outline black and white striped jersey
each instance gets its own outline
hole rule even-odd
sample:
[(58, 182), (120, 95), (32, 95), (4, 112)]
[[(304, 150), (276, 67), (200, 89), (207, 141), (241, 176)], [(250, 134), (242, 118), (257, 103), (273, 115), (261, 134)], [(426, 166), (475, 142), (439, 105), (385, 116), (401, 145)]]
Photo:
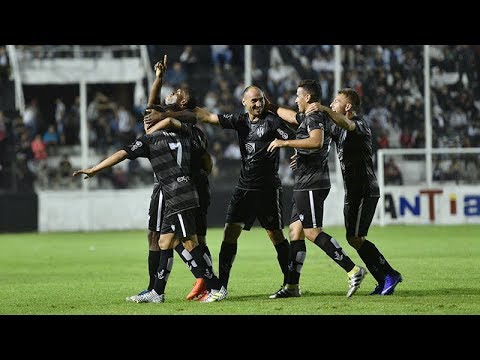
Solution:
[(163, 130), (141, 136), (134, 142), (124, 148), (128, 154), (128, 159), (134, 159), (140, 157), (144, 157), (149, 159), (155, 174), (163, 191), (165, 203), (165, 216), (167, 217), (188, 209), (194, 208), (199, 206), (198, 195), (191, 176), (191, 166), (192, 138), (193, 136), (191, 127), (183, 123), (181, 130), (175, 131), (167, 130)]

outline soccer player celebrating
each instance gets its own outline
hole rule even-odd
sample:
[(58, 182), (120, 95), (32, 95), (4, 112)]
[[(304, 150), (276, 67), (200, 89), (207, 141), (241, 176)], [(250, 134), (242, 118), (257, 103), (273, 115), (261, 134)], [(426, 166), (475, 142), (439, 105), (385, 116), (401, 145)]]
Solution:
[[(196, 210), (196, 224), (198, 241), (206, 261), (213, 271), (212, 258), (206, 242), (207, 220), (207, 211), (210, 204), (210, 190), (208, 178), (212, 168), (212, 160), (210, 155), (207, 151), (208, 141), (204, 133), (197, 127), (192, 125), (192, 154), (191, 167), (192, 177), (198, 194), (200, 206)], [(172, 117), (178, 115), (188, 122), (195, 122), (197, 118), (192, 114), (178, 113), (182, 110), (195, 107), (196, 101), (191, 88), (180, 88), (165, 98), (165, 109), (161, 107), (160, 93), (163, 78), (167, 65), (167, 54), (162, 62), (157, 62), (154, 67), (156, 77), (150, 92), (146, 112), (146, 117), (152, 108), (167, 113)], [(149, 212), (148, 242), (149, 246), (148, 265), (150, 282), (147, 289), (142, 291), (138, 295), (145, 293), (153, 289), (160, 258), (160, 250), (158, 242), (163, 215), (163, 197), (160, 184), (154, 174), (154, 187), (151, 197)], [(176, 251), (196, 278), (193, 288), (187, 296), (187, 300), (199, 300), (207, 291), (202, 275), (195, 262), (180, 240), (175, 246)], [(158, 130), (172, 128), (172, 121), (164, 121), (160, 124), (148, 121), (144, 124), (146, 133), (150, 134)], [(134, 301), (136, 295), (127, 297), (127, 301)]]
[(295, 140), (274, 140), (269, 146), (267, 151), (274, 151), (278, 148), (287, 147), (296, 149), (294, 174), (295, 178), (293, 197), (293, 204), (290, 225), (290, 252), (288, 278), (286, 286), (269, 297), (273, 299), (301, 296), (299, 285), (300, 275), (306, 256), (306, 250), (305, 237), (319, 247), (342, 268), (347, 272), (349, 280), (349, 287), (346, 297), (350, 297), (356, 292), (367, 273), (365, 268), (356, 265), (347, 255), (336, 240), (322, 229), (323, 221), (324, 202), (330, 190), (331, 185), (329, 176), (328, 159), (331, 139), (330, 122), (325, 114), (318, 112), (313, 112), (305, 116), (305, 112), (309, 104), (320, 100), (321, 94), (320, 84), (314, 80), (303, 80), (298, 84), (296, 102), (299, 113), (289, 109), (279, 107), (269, 102), (268, 108), (290, 123), (295, 122), (299, 124)]
[(370, 128), (367, 122), (357, 114), (360, 108), (361, 102), (359, 95), (354, 89), (346, 88), (340, 90), (329, 107), (324, 106), (319, 103), (312, 104), (308, 111), (322, 111), (328, 115), (334, 123), (332, 127), (332, 137), (337, 146), (338, 157), (340, 161), (345, 192), (344, 211), (344, 218), (346, 230), (346, 237), (349, 244), (355, 248), (369, 270), (378, 283), (371, 295), (392, 295), (396, 286), (403, 280), (401, 274), (392, 267), (375, 245), (366, 238), (373, 218), (380, 194), (378, 184), (373, 165), (372, 137)]

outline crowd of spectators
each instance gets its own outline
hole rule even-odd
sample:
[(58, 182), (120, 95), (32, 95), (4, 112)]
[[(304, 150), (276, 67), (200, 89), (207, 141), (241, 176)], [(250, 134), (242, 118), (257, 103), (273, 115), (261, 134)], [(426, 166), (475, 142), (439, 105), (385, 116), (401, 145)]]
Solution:
[[(423, 45), (346, 45), (342, 47), (342, 85), (354, 88), (363, 97), (362, 113), (372, 128), (375, 149), (386, 148), (420, 148), (425, 147)], [(78, 97), (69, 100), (59, 97), (52, 99), (52, 114), (40, 112), (37, 97), (28, 99), (23, 117), (14, 112), (7, 113), (0, 102), (0, 186), (7, 164), (15, 163), (12, 173), (27, 184), (35, 183), (42, 188), (59, 188), (77, 186), (63, 179), (69, 173), (65, 169), (72, 167), (72, 158), (79, 154), (80, 107)], [(471, 45), (432, 45), (431, 50), (431, 78), (433, 147), (480, 147), (480, 89), (479, 85), (480, 47)], [(169, 66), (165, 76), (161, 95), (162, 99), (177, 87), (187, 84), (195, 89), (201, 105), (215, 113), (242, 112), (241, 96), (245, 87), (243, 45), (182, 45), (169, 48)], [(334, 95), (334, 47), (330, 45), (253, 45), (251, 74), (253, 83), (262, 87), (270, 100), (284, 106), (295, 108), (296, 87), (300, 79), (311, 78), (319, 80), (322, 86), (322, 103), (329, 104)], [(102, 91), (94, 91), (89, 96), (87, 113), (89, 146), (97, 156), (103, 157), (139, 136), (143, 131), (141, 102), (145, 99), (149, 84), (145, 84), (144, 94), (138, 102), (125, 103)], [(200, 124), (210, 140), (210, 150), (215, 160), (214, 177), (236, 177), (240, 153), (235, 134)], [(438, 155), (433, 176), (435, 181), (479, 181), (478, 171), (468, 171), (479, 166), (478, 155), (456, 158), (451, 155)], [(132, 162), (131, 166), (118, 169), (98, 180), (99, 186), (122, 188), (140, 184), (151, 185), (150, 171), (141, 164)], [(78, 49), (73, 45), (28, 45), (19, 48), (24, 60), (50, 58), (54, 56), (75, 57)], [(0, 45), (0, 94), (12, 78), (5, 46)], [(293, 181), (288, 166), (290, 154), (283, 150), (280, 170), (284, 183), (289, 184)], [(113, 57), (130, 56), (140, 50), (135, 46), (122, 46), (110, 49)], [(403, 184), (401, 168), (386, 162), (385, 168), (392, 177), (392, 183)], [(164, 46), (148, 45), (152, 65), (164, 55)], [(95, 57), (100, 55), (93, 51), (82, 52), (82, 56)], [(11, 144), (15, 149), (13, 157), (7, 149)], [(61, 161), (63, 171), (58, 167)]]

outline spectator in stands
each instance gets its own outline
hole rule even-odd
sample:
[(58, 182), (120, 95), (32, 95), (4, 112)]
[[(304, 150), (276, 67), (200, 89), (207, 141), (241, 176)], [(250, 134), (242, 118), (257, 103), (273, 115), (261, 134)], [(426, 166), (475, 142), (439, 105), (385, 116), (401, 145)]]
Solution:
[(112, 182), (115, 189), (123, 189), (128, 188), (129, 179), (128, 176), (127, 172), (120, 166), (113, 168)]
[(393, 157), (390, 157), (388, 161), (385, 165), (384, 168), (384, 172), (385, 184), (394, 185), (403, 185), (403, 177), (399, 167), (395, 161)]
[(47, 131), (44, 133), (42, 138), (43, 142), (46, 146), (47, 152), (50, 154), (56, 154), (57, 150), (57, 146), (59, 145), (59, 136), (56, 130), (55, 129), (55, 125), (49, 125)]
[(47, 159), (48, 155), (47, 154), (47, 147), (45, 143), (43, 142), (41, 134), (37, 134), (34, 139), (31, 143), (31, 149), (33, 153), (34, 159), (34, 160), (38, 161)]
[(464, 178), (464, 172), (463, 170), (464, 164), (458, 157), (451, 162), (450, 166), (447, 171), (446, 178), (448, 180), (456, 181), (454, 182), (458, 185)]
[(57, 181), (60, 186), (63, 187), (69, 187), (73, 184), (71, 180), (72, 180), (71, 176), (73, 168), (68, 155), (64, 154), (66, 155), (62, 155), (62, 157), (58, 165), (57, 177)]
[(166, 71), (164, 81), (172, 86), (172, 87), (177, 88), (182, 86), (186, 84), (187, 78), (187, 74), (183, 68), (181, 62), (178, 61), (173, 63), (173, 66)]
[(192, 45), (186, 45), (183, 50), (180, 56), (179, 60), (186, 72), (188, 77), (191, 78), (195, 71), (197, 66), (198, 59), (193, 49)]
[(62, 99), (61, 98), (57, 98), (56, 100), (55, 98), (55, 117), (56, 127), (59, 138), (59, 143), (63, 145), (65, 144), (65, 131), (66, 111), (66, 107)]
[(28, 165), (27, 160), (22, 156), (17, 156), (17, 164), (14, 170), (15, 178), (15, 182), (17, 185), (17, 192), (33, 192), (34, 188), (35, 174), (31, 170)]
[(231, 66), (233, 55), (232, 51), (228, 45), (210, 45), (212, 62), (213, 62), (215, 72), (219, 74), (222, 69), (229, 70)]
[(433, 175), (432, 177), (433, 181), (441, 181), (445, 180), (445, 173), (442, 167), (441, 161), (436, 159), (433, 170)]
[(23, 116), (23, 122), (26, 127), (30, 130), (30, 134), (34, 134), (36, 133), (39, 126), (40, 120), (40, 116), (38, 106), (38, 100), (34, 97), (26, 107)]
[(10, 74), (10, 68), (9, 61), (6, 50), (4, 46), (0, 46), (0, 87), (5, 83), (8, 81)]
[(116, 115), (118, 123), (118, 137), (119, 147), (125, 146), (129, 144), (135, 140), (135, 133), (134, 129), (135, 121), (133, 116), (129, 110), (128, 112), (123, 105), (119, 105), (117, 112), (116, 110)]

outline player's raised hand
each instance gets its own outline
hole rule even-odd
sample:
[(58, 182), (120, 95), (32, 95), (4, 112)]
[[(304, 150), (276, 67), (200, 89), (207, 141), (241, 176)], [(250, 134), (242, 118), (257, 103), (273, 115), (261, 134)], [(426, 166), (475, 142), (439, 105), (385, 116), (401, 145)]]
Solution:
[(157, 62), (154, 67), (155, 72), (157, 77), (163, 77), (167, 67), (167, 55), (165, 54), (162, 62)]
[(97, 172), (92, 169), (94, 168), (89, 168), (91, 169), (86, 169), (74, 171), (73, 175), (72, 176), (74, 177), (78, 175), (82, 174), (86, 175), (84, 179), (87, 179), (95, 176)]

